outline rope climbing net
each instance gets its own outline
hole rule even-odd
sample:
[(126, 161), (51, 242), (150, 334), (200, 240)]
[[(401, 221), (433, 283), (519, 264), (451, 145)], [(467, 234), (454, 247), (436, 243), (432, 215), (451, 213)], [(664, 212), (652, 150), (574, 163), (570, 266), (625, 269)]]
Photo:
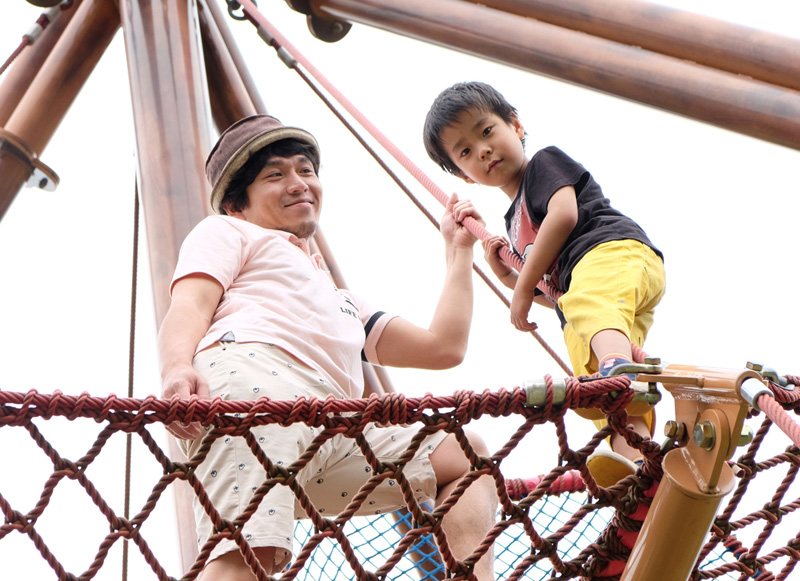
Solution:
[[(223, 539), (233, 539), (250, 563), (256, 562), (242, 530), (266, 494), (277, 486), (289, 487), (308, 518), (297, 526), (294, 558), (280, 579), (323, 579), (327, 578), (396, 579), (412, 571), (423, 578), (470, 579), (472, 566), (495, 544), (497, 577), (505, 579), (617, 579), (631, 550), (623, 541), (627, 532), (638, 532), (663, 472), (661, 461), (673, 444), (659, 445), (627, 429), (626, 407), (634, 397), (627, 377), (565, 379), (563, 404), (555, 405), (554, 381), (547, 375), (543, 404), (530, 406), (530, 391), (519, 387), (491, 392), (458, 392), (450, 396), (410, 398), (395, 394), (348, 400), (243, 401), (138, 399), (79, 395), (0, 392), (0, 433), (20, 443), (24, 432), (53, 467), (33, 505), (21, 507), (0, 487), (0, 508), (5, 518), (0, 530), (0, 550), (15, 534), (27, 537), (58, 579), (93, 579), (105, 565), (109, 552), (117, 542), (132, 542), (158, 579), (176, 579), (161, 565), (154, 550), (156, 533), (144, 526), (170, 487), (187, 484), (214, 522), (215, 533), (199, 550), (197, 560), (182, 578), (195, 580), (214, 546)], [(800, 457), (796, 443), (775, 454), (761, 458), (773, 421), (765, 416), (746, 452), (730, 463), (740, 482), (726, 507), (718, 514), (691, 578), (788, 579), (800, 556), (800, 527), (792, 521), (800, 504), (796, 478)], [(336, 515), (321, 515), (294, 477), (322, 445), (337, 433), (356, 441), (373, 471), (344, 511)], [(195, 474), (215, 439), (243, 438), (264, 470), (264, 480), (235, 520), (222, 520)], [(135, 516), (125, 519), (113, 502), (105, 499), (91, 477), (90, 467), (115, 435), (132, 434), (140, 452), (146, 450), (162, 471)], [(69, 571), (61, 562), (65, 556), (49, 546), (55, 541), (40, 533), (40, 523), (68, 482), (76, 482), (102, 516), (109, 532), (99, 537), (96, 553), (80, 574)], [(472, 468), (447, 499), (436, 508), (418, 504), (401, 470), (425, 436), (441, 431), (455, 435)], [(495, 525), (467, 559), (457, 561), (449, 550), (440, 522), (469, 486), (482, 475), (492, 478), (500, 504)], [(638, 473), (609, 488), (598, 488), (586, 466), (586, 460), (613, 430), (642, 452), (644, 462)], [(250, 428), (269, 424), (288, 425), (298, 421), (320, 430), (308, 449), (290, 466), (279, 466), (263, 453)], [(88, 419), (104, 424), (93, 443), (77, 460), (66, 457), (43, 434), (42, 424), (59, 417), (76, 423)], [(175, 421), (199, 422), (211, 428), (195, 456), (185, 461), (171, 460), (150, 431)], [(372, 454), (362, 431), (370, 423), (419, 425), (419, 434), (396, 462), (382, 462)], [(512, 426), (507, 442), (489, 457), (481, 457), (471, 447), (463, 429), (471, 422), (494, 417)], [(570, 445), (564, 420), (568, 410), (588, 407), (603, 410), (610, 423), (579, 448)], [(400, 514), (355, 517), (377, 485), (390, 478), (402, 488), (408, 504)], [(503, 468), (512, 452), (525, 454), (542, 476), (526, 479), (504, 477)], [(799, 409), (797, 392), (771, 384), (781, 413)], [(537, 445), (547, 431), (552, 432), (558, 444), (551, 457)], [(771, 490), (756, 482), (755, 476), (778, 483)], [(65, 529), (81, 531), (81, 522), (63, 524)], [(787, 376), (788, 388), (800, 384), (800, 378)], [(747, 491), (754, 491), (756, 505), (745, 501)]]

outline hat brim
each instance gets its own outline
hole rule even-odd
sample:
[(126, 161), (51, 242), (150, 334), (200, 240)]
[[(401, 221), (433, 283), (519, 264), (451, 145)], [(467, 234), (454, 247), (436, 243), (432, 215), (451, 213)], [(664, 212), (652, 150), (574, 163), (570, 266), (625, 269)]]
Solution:
[(219, 179), (211, 192), (211, 205), (213, 210), (218, 213), (223, 213), (220, 206), (226, 190), (236, 172), (243, 167), (251, 155), (268, 145), (286, 139), (296, 139), (312, 146), (319, 152), (319, 147), (317, 141), (311, 134), (304, 130), (294, 127), (283, 127), (258, 135), (241, 146), (229, 159), (222, 171)]

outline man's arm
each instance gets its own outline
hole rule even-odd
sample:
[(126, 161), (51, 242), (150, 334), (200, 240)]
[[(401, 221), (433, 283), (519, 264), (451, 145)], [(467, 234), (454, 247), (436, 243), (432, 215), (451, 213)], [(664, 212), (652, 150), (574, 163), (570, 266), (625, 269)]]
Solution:
[(454, 194), (448, 202), (446, 211), (441, 223), (441, 229), (445, 242), (447, 270), (444, 286), (431, 322), (427, 329), (419, 327), (400, 317), (395, 317), (387, 324), (376, 346), (378, 356), (382, 364), (397, 367), (414, 367), (428, 369), (444, 369), (456, 366), (463, 361), (467, 346), (472, 315), (473, 299), (472, 274), (473, 246), (476, 238), (458, 222), (470, 216), (480, 220), (479, 216), (468, 201), (459, 201)]
[[(198, 344), (208, 330), (211, 320), (220, 300), (223, 290), (218, 281), (205, 275), (196, 274), (180, 279), (173, 287), (171, 304), (159, 330), (158, 341), (158, 348), (161, 365), (162, 387), (162, 398), (169, 399), (176, 395), (183, 400), (195, 394), (201, 398), (209, 398), (208, 386), (205, 380), (191, 365)], [(177, 437), (187, 439), (194, 438), (200, 435), (202, 431), (199, 423), (186, 426), (176, 422), (167, 427)]]
[(528, 314), (534, 299), (534, 289), (560, 253), (564, 244), (577, 223), (578, 215), (576, 194), (573, 186), (565, 186), (556, 191), (549, 200), (546, 215), (539, 229), (536, 239), (517, 280), (511, 304), (511, 321), (516, 328), (523, 331), (532, 331), (536, 325), (528, 321)]

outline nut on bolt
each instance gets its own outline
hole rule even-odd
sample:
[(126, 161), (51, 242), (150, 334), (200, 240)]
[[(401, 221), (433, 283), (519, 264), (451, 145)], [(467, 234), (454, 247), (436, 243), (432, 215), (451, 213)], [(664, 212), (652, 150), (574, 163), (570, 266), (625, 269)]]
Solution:
[(714, 425), (708, 421), (703, 422), (695, 425), (693, 432), (693, 438), (695, 445), (705, 450), (710, 450), (714, 447), (715, 439), (715, 432)]
[(752, 361), (748, 361), (746, 365), (746, 368), (757, 372), (761, 372), (763, 369), (763, 365), (760, 363)]
[(743, 426), (741, 434), (739, 439), (738, 446), (744, 446), (748, 445), (752, 442), (754, 438), (754, 434), (752, 429), (748, 426)]
[(670, 420), (665, 423), (664, 431), (664, 435), (669, 438), (680, 441), (683, 437), (685, 432), (685, 424), (674, 420)]

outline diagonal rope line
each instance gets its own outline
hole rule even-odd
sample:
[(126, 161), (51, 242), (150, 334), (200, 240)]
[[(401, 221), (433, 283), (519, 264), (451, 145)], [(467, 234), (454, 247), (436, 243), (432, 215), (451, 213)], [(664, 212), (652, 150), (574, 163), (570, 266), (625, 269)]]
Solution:
[[(385, 149), (426, 189), (445, 207), (448, 199), (447, 194), (437, 185), (404, 153), (390, 140), (367, 118), (307, 59), (261, 14), (250, 0), (242, 0), (241, 5), (247, 18), (257, 29), (259, 36), (277, 51), (280, 57), (288, 67), (296, 71), (318, 95), (320, 93), (299, 70), (297, 63), (301, 64)], [(572, 375), (572, 371), (535, 329), (530, 332), (545, 350), (568, 375)], [(468, 217), (462, 223), (473, 235), (483, 240), (491, 236), (490, 232), (475, 219)], [(522, 269), (523, 261), (507, 247), (502, 247), (499, 252), (504, 261), (518, 271)], [(561, 293), (547, 281), (540, 281), (539, 287), (549, 297), (557, 298)], [(363, 141), (346, 122), (345, 124), (363, 145)], [(488, 281), (488, 277), (481, 275), (483, 281)], [(336, 117), (342, 118), (335, 110)], [(506, 298), (504, 302), (509, 306)]]

